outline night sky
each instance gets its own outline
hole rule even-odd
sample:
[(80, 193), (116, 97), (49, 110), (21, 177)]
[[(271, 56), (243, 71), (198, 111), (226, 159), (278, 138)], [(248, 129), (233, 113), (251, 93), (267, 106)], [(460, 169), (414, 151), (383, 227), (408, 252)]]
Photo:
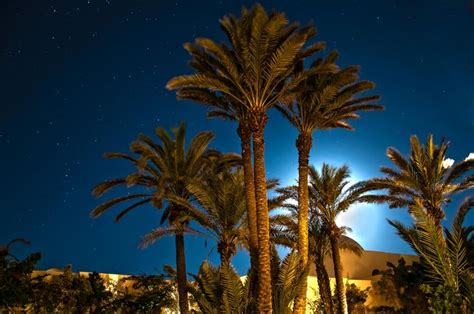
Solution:
[[(115, 210), (92, 220), (88, 214), (100, 201), (90, 196), (92, 187), (103, 180), (122, 176), (130, 169), (125, 161), (102, 159), (103, 153), (109, 151), (127, 151), (129, 143), (140, 133), (152, 134), (157, 126), (173, 127), (183, 120), (187, 122), (189, 136), (207, 129), (217, 134), (212, 146), (226, 152), (238, 152), (240, 147), (233, 122), (205, 119), (205, 109), (194, 103), (176, 101), (174, 94), (163, 87), (172, 76), (190, 72), (182, 44), (197, 37), (208, 37), (219, 41), (225, 39), (217, 20), (227, 13), (239, 14), (242, 5), (252, 6), (252, 1), (129, 1), (125, 0), (29, 1), (8, 0), (1, 3), (2, 35), (0, 57), (1, 92), (0, 115), (0, 244), (18, 236), (29, 239), (33, 244), (27, 248), (17, 247), (15, 252), (20, 255), (39, 250), (44, 254), (39, 268), (63, 267), (70, 262), (75, 270), (121, 273), (155, 273), (161, 271), (163, 264), (174, 264), (174, 240), (168, 237), (145, 250), (138, 249), (137, 245), (142, 235), (158, 225), (161, 214), (149, 206), (137, 210), (118, 223), (113, 222)], [(443, 136), (452, 143), (447, 156), (459, 161), (474, 151), (474, 17), (472, 3), (463, 0), (441, 1), (305, 1), (293, 0), (277, 2), (263, 1), (264, 6), (286, 12), (291, 21), (314, 22), (319, 31), (318, 40), (326, 41), (329, 49), (337, 49), (341, 54), (340, 65), (358, 64), (362, 66), (361, 78), (375, 81), (387, 111), (366, 113), (354, 124), (356, 132), (340, 130), (316, 133), (310, 162), (318, 166), (324, 161), (336, 165), (349, 164), (356, 181), (379, 175), (378, 166), (391, 164), (385, 155), (386, 147), (393, 146), (407, 154), (409, 135), (416, 134), (424, 139), (431, 131), (438, 142)], [(353, 229), (352, 236), (367, 249), (409, 253), (410, 249), (394, 233), (384, 218), (396, 218), (406, 222), (411, 221), (403, 208), (390, 210), (383, 206), (360, 205), (339, 220)], [(296, 131), (278, 113), (272, 111), (266, 133), (266, 161), (268, 176), (280, 178), (283, 184), (293, 184), (297, 174)], [(208, 256), (217, 263), (216, 249), (211, 241), (192, 236), (186, 239), (187, 269), (195, 273), (202, 260)], [(247, 254), (239, 253), (233, 260), (239, 272), (245, 272), (248, 266)], [(447, 208), (448, 223), (460, 198)], [(472, 212), (466, 219), (473, 224), (474, 216)]]

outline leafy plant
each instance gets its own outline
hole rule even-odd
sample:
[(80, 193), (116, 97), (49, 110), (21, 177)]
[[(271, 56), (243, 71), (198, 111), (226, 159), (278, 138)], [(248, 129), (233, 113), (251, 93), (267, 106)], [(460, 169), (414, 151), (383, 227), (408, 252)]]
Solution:
[(450, 229), (445, 229), (443, 234), (439, 232), (438, 226), (435, 218), (431, 215), (427, 215), (420, 201), (416, 201), (414, 205), (410, 207), (410, 212), (414, 220), (414, 226), (408, 227), (397, 221), (393, 221), (389, 220), (389, 223), (396, 228), (397, 232), (415, 251), (420, 256), (420, 260), (425, 269), (425, 273), (429, 281), (427, 282), (433, 289), (424, 289), (428, 292), (439, 302), (442, 297), (448, 304), (460, 306), (463, 302), (469, 309), (472, 305), (472, 301), (473, 297), (472, 270), (468, 262), (466, 244), (463, 238), (463, 223), (466, 215), (474, 204), (474, 198), (467, 197), (458, 209)]
[(247, 307), (247, 302), (248, 288), (247, 281), (243, 282), (238, 274), (230, 264), (223, 264), (218, 267), (212, 266), (208, 261), (204, 261), (201, 265), (198, 274), (193, 276), (195, 283), (188, 283), (188, 290), (193, 296), (200, 309), (203, 313), (215, 314), (220, 313), (244, 313)]
[(33, 253), (27, 256), (25, 259), (21, 260), (14, 256), (11, 250), (13, 245), (17, 243), (30, 244), (26, 239), (14, 239), (4, 246), (0, 246), (0, 310), (4, 309), (8, 309), (12, 311), (16, 309), (25, 309), (30, 302), (32, 295), (33, 280), (32, 275), (33, 270), (41, 257), (41, 253)]
[(412, 312), (417, 310), (428, 311), (427, 304), (427, 300), (421, 286), (426, 280), (423, 267), (420, 263), (414, 262), (408, 265), (402, 257), (396, 265), (389, 262), (387, 264), (387, 269), (383, 270), (374, 269), (373, 276), (378, 276), (372, 280), (372, 285), (371, 294), (384, 300), (384, 303), (388, 306), (408, 312)]

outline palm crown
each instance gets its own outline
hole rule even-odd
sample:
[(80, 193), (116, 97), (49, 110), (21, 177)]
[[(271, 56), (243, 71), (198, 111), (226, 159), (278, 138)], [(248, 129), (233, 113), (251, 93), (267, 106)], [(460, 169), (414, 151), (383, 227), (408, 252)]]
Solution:
[(359, 66), (350, 66), (346, 68), (332, 71), (318, 70), (319, 69), (324, 69), (333, 64), (338, 59), (338, 53), (333, 51), (325, 58), (321, 58), (317, 60), (311, 65), (310, 70), (314, 70), (316, 74), (310, 75), (300, 84), (297, 90), (295, 99), (291, 99), (288, 104), (281, 103), (277, 107), (292, 124), (303, 134), (311, 134), (314, 130), (321, 129), (327, 129), (339, 127), (352, 130), (352, 126), (346, 120), (359, 118), (357, 111), (382, 110), (383, 106), (371, 102), (378, 100), (380, 97), (376, 95), (368, 96), (357, 96), (358, 94), (363, 93), (374, 88), (375, 84), (370, 81), (358, 81)]
[(243, 228), (245, 220), (246, 205), (245, 200), (245, 190), (243, 182), (243, 174), (241, 169), (216, 172), (217, 171), (206, 171), (207, 173), (202, 180), (194, 180), (188, 183), (187, 187), (193, 198), (194, 202), (185, 199), (177, 196), (170, 198), (171, 201), (184, 207), (189, 211), (190, 216), (209, 231), (217, 242), (218, 251), (221, 256), (222, 263), (229, 263), (231, 257), (237, 253), (237, 246), (241, 243), (244, 236)]
[[(123, 209), (116, 217), (117, 222), (126, 214), (140, 206), (148, 203), (158, 208), (163, 208), (163, 201), (171, 195), (178, 195), (182, 197), (188, 197), (189, 193), (186, 188), (186, 183), (200, 175), (211, 156), (218, 153), (207, 148), (214, 136), (211, 132), (202, 132), (195, 136), (187, 148), (185, 141), (185, 126), (183, 122), (179, 127), (173, 130), (174, 140), (164, 128), (156, 128), (156, 134), (161, 143), (156, 143), (149, 137), (142, 134), (131, 144), (130, 149), (132, 153), (139, 154), (137, 156), (121, 153), (107, 153), (105, 157), (124, 159), (133, 163), (135, 170), (126, 177), (106, 181), (97, 185), (93, 190), (93, 194), (99, 198), (111, 189), (117, 186), (124, 185), (129, 188), (134, 187), (140, 187), (140, 191), (106, 201), (95, 208), (91, 213), (92, 217), (97, 217), (113, 206), (133, 200), (136, 202)], [(168, 220), (171, 224), (188, 221), (183, 215), (183, 211), (178, 209), (173, 203), (168, 203), (162, 215), (161, 223)]]
[(467, 175), (474, 167), (474, 160), (470, 159), (459, 162), (449, 167), (446, 163), (446, 153), (449, 145), (443, 140), (440, 145), (434, 144), (432, 134), (427, 139), (426, 144), (422, 145), (416, 136), (410, 137), (411, 149), (410, 157), (406, 158), (395, 148), (387, 149), (387, 155), (397, 168), (381, 167), (381, 171), (386, 177), (372, 179), (367, 182), (367, 188), (377, 190), (387, 190), (387, 194), (366, 196), (365, 200), (380, 203), (388, 203), (391, 208), (412, 206), (418, 201), (422, 202), (424, 210), (436, 220), (438, 225), (445, 216), (443, 205), (449, 201), (452, 195), (474, 187), (474, 175)]
[[(298, 206), (293, 202), (298, 200), (297, 186), (291, 186), (277, 190), (283, 195), (283, 199), (292, 201), (286, 201), (283, 205), (287, 212), (282, 214), (276, 214), (271, 217), (272, 231), (272, 240), (276, 243), (294, 249), (296, 248), (298, 236)], [(314, 261), (315, 255), (319, 254), (323, 257), (330, 254), (330, 252), (327, 229), (326, 231), (321, 220), (321, 215), (317, 206), (317, 201), (315, 193), (311, 193), (309, 202), (310, 206), (309, 225), (309, 239), (308, 243), (310, 255), (309, 257)], [(341, 248), (351, 251), (357, 254), (361, 254), (363, 250), (362, 246), (352, 239), (344, 235), (341, 238)], [(350, 231), (350, 227), (340, 226), (345, 231)]]
[(184, 46), (193, 58), (189, 65), (198, 73), (175, 77), (168, 82), (167, 89), (178, 89), (178, 98), (190, 99), (209, 105), (215, 109), (209, 115), (233, 119), (239, 118), (246, 114), (246, 119), (263, 114), (283, 97), (288, 95), (305, 78), (306, 72), (302, 72), (289, 81), (288, 78), (295, 69), (296, 61), (308, 56), (324, 48), (324, 44), (316, 43), (304, 48), (305, 42), (316, 34), (313, 26), (299, 27), (296, 23), (290, 24), (283, 13), (275, 12), (267, 14), (261, 5), (257, 5), (251, 10), (243, 9), (241, 17), (226, 16), (219, 21), (226, 35), (229, 43), (218, 44), (209, 39), (203, 38), (196, 39), (195, 43), (188, 43)]
[(348, 167), (344, 166), (337, 168), (331, 166), (327, 164), (323, 164), (321, 173), (313, 167), (310, 167), (310, 194), (316, 201), (316, 206), (319, 211), (321, 220), (324, 226), (332, 233), (336, 233), (342, 230), (336, 226), (336, 219), (339, 214), (348, 210), (350, 206), (362, 201), (363, 192), (367, 192), (361, 182), (348, 187), (350, 172)]

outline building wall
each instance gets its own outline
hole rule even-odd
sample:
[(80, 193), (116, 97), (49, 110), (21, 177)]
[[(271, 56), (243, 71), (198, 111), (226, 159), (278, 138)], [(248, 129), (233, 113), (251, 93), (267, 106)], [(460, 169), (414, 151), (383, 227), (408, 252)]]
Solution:
[[(343, 274), (345, 278), (363, 280), (370, 280), (372, 277), (372, 273), (374, 269), (382, 270), (387, 268), (387, 262), (390, 262), (396, 265), (401, 258), (404, 258), (408, 265), (418, 260), (418, 256), (411, 255), (391, 253), (376, 251), (364, 251), (360, 257), (355, 254), (347, 251), (341, 251), (341, 262), (343, 266)], [(325, 265), (330, 277), (334, 277), (334, 270), (331, 258), (325, 258)], [(315, 275), (314, 268), (310, 271), (310, 275)]]

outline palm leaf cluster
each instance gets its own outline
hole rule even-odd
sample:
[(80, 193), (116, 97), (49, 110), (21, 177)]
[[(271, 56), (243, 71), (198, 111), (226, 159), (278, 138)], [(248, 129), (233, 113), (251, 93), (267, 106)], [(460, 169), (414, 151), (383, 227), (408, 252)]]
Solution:
[(188, 285), (188, 290), (193, 296), (200, 310), (204, 313), (244, 313), (247, 306), (248, 284), (243, 282), (237, 272), (228, 264), (221, 265), (220, 267), (215, 267), (205, 261), (201, 264), (198, 275), (192, 275), (195, 282)]
[(222, 171), (219, 173), (207, 170), (205, 176), (200, 180), (194, 180), (186, 185), (189, 192), (193, 197), (193, 202), (177, 196), (170, 198), (173, 203), (181, 205), (188, 210), (193, 219), (208, 230), (217, 243), (218, 251), (221, 257), (221, 263), (230, 263), (231, 257), (237, 253), (237, 247), (243, 242), (246, 235), (245, 224), (244, 225), (246, 215), (245, 192), (243, 181), (243, 174), (241, 169), (230, 171)]
[(391, 208), (404, 207), (410, 207), (420, 202), (424, 210), (435, 219), (436, 224), (440, 227), (440, 222), (445, 216), (443, 205), (450, 202), (451, 196), (474, 187), (474, 175), (468, 173), (474, 169), (474, 159), (469, 159), (458, 162), (448, 167), (446, 163), (446, 154), (449, 144), (443, 141), (438, 145), (434, 144), (432, 135), (429, 135), (425, 144), (421, 144), (416, 136), (410, 137), (410, 146), (411, 152), (409, 157), (405, 157), (395, 148), (387, 149), (387, 155), (397, 168), (381, 167), (381, 171), (386, 177), (372, 179), (367, 182), (367, 188), (374, 190), (386, 190), (387, 194), (374, 195), (365, 198), (366, 201), (380, 203), (388, 203)]
[(294, 98), (289, 98), (289, 102), (283, 102), (276, 107), (287, 119), (291, 124), (295, 126), (302, 135), (311, 135), (312, 131), (336, 128), (353, 129), (348, 120), (359, 118), (358, 111), (382, 110), (384, 106), (374, 103), (381, 97), (377, 95), (364, 95), (376, 86), (373, 82), (359, 79), (360, 68), (356, 66), (349, 66), (340, 70), (335, 64), (340, 54), (333, 50), (328, 56), (315, 60), (307, 70), (300, 69), (310, 73), (304, 81), (298, 85), (298, 89), (294, 94)]
[[(149, 137), (142, 134), (130, 145), (130, 151), (138, 156), (122, 153), (108, 153), (104, 156), (110, 159), (115, 158), (124, 159), (132, 163), (134, 171), (125, 177), (109, 180), (97, 185), (92, 191), (95, 196), (100, 197), (113, 188), (122, 185), (128, 188), (138, 187), (139, 192), (112, 199), (96, 207), (91, 213), (92, 217), (97, 217), (113, 206), (132, 200), (139, 200), (121, 211), (116, 217), (116, 222), (124, 216), (141, 205), (149, 203), (158, 208), (163, 208), (163, 202), (170, 195), (180, 195), (186, 198), (189, 194), (185, 187), (187, 180), (198, 176), (203, 169), (208, 159), (212, 154), (207, 148), (214, 136), (211, 132), (203, 132), (195, 136), (186, 151), (185, 142), (185, 126), (182, 122), (179, 128), (172, 130), (176, 140), (173, 140), (166, 130), (162, 128), (156, 129), (156, 135), (161, 143), (157, 144)], [(161, 220), (161, 224), (168, 219), (172, 223), (179, 219), (179, 211), (173, 211), (173, 204), (171, 203), (165, 208)]]
[(296, 297), (300, 287), (304, 282), (304, 280), (307, 276), (309, 270), (302, 270), (300, 266), (300, 257), (295, 249), (285, 256), (282, 261), (280, 258), (274, 247), (272, 249), (272, 297), (273, 303), (272, 308), (275, 313), (284, 313), (282, 314), (292, 313), (291, 304)]
[(446, 286), (452, 291), (454, 295), (461, 296), (468, 305), (472, 305), (472, 299), (474, 295), (472, 273), (474, 270), (468, 259), (467, 247), (464, 238), (465, 227), (463, 227), (463, 223), (466, 216), (470, 210), (474, 205), (474, 198), (468, 197), (463, 202), (457, 211), (450, 229), (444, 229), (444, 235), (439, 233), (436, 220), (431, 216), (426, 214), (423, 203), (419, 201), (409, 208), (414, 221), (414, 226), (407, 226), (398, 221), (389, 220), (389, 223), (396, 228), (397, 232), (417, 253), (421, 258), (422, 265), (424, 265), (427, 273), (433, 284), (440, 286)]
[(177, 94), (178, 98), (194, 100), (198, 102), (212, 107), (209, 116), (226, 118), (234, 120), (253, 119), (263, 114), (302, 82), (305, 76), (301, 74), (297, 76), (287, 85), (288, 78), (295, 70), (296, 61), (312, 55), (324, 48), (324, 44), (318, 42), (304, 48), (304, 44), (317, 33), (313, 26), (301, 27), (296, 23), (290, 24), (284, 14), (279, 12), (267, 13), (261, 5), (256, 5), (250, 10), (243, 8), (240, 18), (231, 15), (221, 18), (220, 24), (227, 37), (228, 43), (216, 43), (210, 39), (204, 38), (197, 38), (194, 43), (188, 43), (184, 46), (192, 58), (189, 64), (197, 74), (178, 76), (170, 80), (166, 86), (170, 89), (178, 89)]

